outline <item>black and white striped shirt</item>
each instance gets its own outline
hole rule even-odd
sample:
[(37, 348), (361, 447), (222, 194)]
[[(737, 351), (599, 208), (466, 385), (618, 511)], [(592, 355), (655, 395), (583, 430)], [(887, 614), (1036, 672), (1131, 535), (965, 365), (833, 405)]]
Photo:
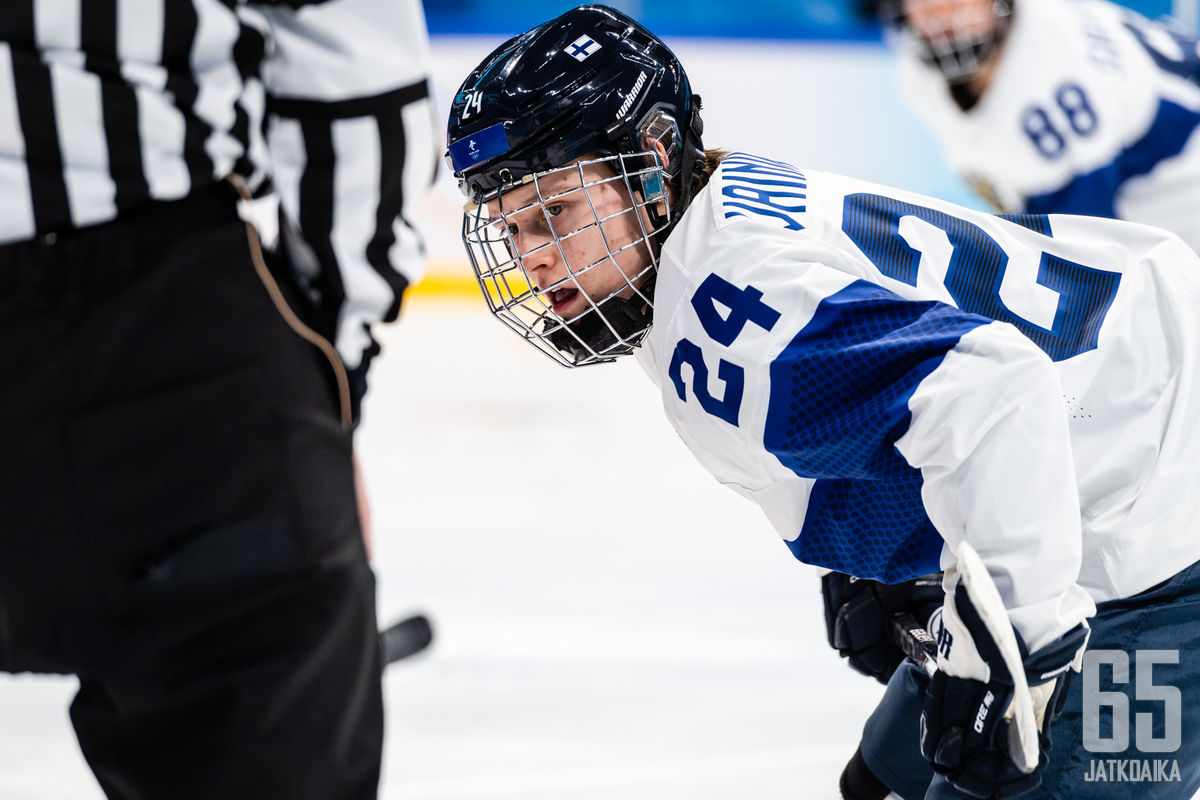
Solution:
[(429, 98), (429, 44), (420, 0), (3, 0), (0, 15), (0, 244), (23, 241), (67, 229), (103, 223), (150, 200), (175, 200), (236, 172), (252, 186), (273, 185), (286, 218), (289, 250), (320, 300), (343, 360), (354, 370), (373, 352), (369, 323), (395, 318), (403, 290), (423, 269), (422, 246), (405, 215), (406, 203), (418, 198), (434, 178), (436, 155), (433, 106)]

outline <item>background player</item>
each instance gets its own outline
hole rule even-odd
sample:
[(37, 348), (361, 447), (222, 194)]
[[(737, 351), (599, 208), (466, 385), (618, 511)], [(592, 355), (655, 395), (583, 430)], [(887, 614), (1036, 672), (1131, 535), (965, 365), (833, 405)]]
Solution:
[(904, 94), (936, 140), (951, 167), (961, 173), (984, 199), (1003, 213), (1070, 213), (1122, 218), (1159, 226), (1179, 234), (1194, 249), (1200, 248), (1200, 55), (1195, 38), (1104, 0), (896, 0), (882, 4), (885, 23), (893, 29)]
[[(925, 748), (941, 775), (934, 783), (1014, 793), (1035, 784), (1002, 741), (1012, 677), (996, 659), (997, 641), (980, 625), (978, 598), (958, 580), (956, 555), (967, 542), (982, 554), (1024, 647), (1025, 663), (1048, 726), (1063, 672), (1077, 663), (1095, 600), (1168, 605), (1184, 618), (1196, 592), (1198, 544), (1176, 497), (1192, 497), (1187, 452), (1196, 444), (1185, 421), (1200, 399), (1189, 389), (1196, 368), (1194, 254), (1176, 238), (1157, 229), (1085, 218), (997, 218), (926, 198), (745, 154), (703, 150), (698, 105), (681, 66), (660, 41), (625, 16), (604, 7), (582, 7), (503, 44), (464, 81), (451, 108), (448, 158), (470, 200), (463, 239), (496, 316), (544, 353), (569, 367), (600, 363), (633, 352), (662, 391), (668, 417), (696, 456), (717, 478), (758, 502), (798, 558), (845, 573), (895, 582), (948, 567), (942, 654), (923, 714)], [(1046, 776), (1060, 797), (1082, 781), (1065, 766), (1083, 747), (1075, 684)], [(1184, 641), (1174, 619), (1143, 628), (1131, 646)], [(1187, 798), (1197, 783), (1196, 743), (1183, 742), (1179, 756)], [(1102, 614), (1095, 635), (1102, 643), (1128, 642)], [(1129, 599), (1166, 580), (1173, 595)], [(1188, 689), (1196, 674), (1189, 665), (1179, 675)]]

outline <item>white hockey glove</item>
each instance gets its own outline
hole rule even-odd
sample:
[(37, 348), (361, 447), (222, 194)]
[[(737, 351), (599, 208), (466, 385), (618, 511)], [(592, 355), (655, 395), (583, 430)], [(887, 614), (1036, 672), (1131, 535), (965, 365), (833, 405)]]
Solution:
[(921, 751), (937, 771), (968, 796), (983, 798), (1011, 798), (1029, 791), (1039, 785), (1050, 747), (1049, 724), (1059, 715), (1072, 669), (1079, 670), (1089, 631), (1083, 623), (1031, 655), (1011, 623), (989, 578), (964, 581), (956, 568), (946, 572), (947, 596), (941, 613), (934, 616), (930, 631), (938, 642), (938, 669), (929, 684), (921, 720)]

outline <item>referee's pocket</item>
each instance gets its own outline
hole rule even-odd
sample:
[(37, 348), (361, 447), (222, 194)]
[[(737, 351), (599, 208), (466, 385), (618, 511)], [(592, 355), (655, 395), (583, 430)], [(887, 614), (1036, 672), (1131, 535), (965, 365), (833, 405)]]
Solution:
[(114, 611), (127, 610), (134, 588), (156, 583), (164, 590), (193, 588), (242, 576), (247, 570), (269, 572), (287, 568), (297, 557), (289, 522), (283, 440), (257, 370), (243, 367), (81, 415), (72, 420), (69, 433), (74, 475), (95, 564)]

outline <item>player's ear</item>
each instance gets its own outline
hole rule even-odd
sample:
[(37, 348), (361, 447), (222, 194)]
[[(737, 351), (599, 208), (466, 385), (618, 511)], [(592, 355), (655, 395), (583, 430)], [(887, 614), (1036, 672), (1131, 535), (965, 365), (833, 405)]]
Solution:
[(664, 171), (668, 174), (675, 174), (675, 166), (672, 162), (667, 148), (661, 139), (652, 141), (653, 147), (660, 158), (664, 166)]
[[(663, 174), (668, 175), (675, 174), (675, 164), (671, 163), (671, 153), (661, 139), (653, 142), (654, 150), (660, 159), (663, 165)], [(674, 181), (666, 180), (664, 188), (668, 197), (672, 203), (677, 195), (674, 185)], [(665, 203), (660, 202), (657, 205), (656, 211), (661, 214), (666, 214), (668, 209)], [(673, 153), (677, 156), (679, 150), (675, 149)]]
[(641, 180), (642, 197), (649, 203), (646, 210), (665, 219), (669, 214), (671, 205), (677, 201), (678, 193), (674, 180), (667, 177), (670, 167), (668, 160), (668, 155), (661, 143), (655, 143), (654, 148), (664, 167), (662, 171), (654, 171), (648, 174), (644, 174)]

